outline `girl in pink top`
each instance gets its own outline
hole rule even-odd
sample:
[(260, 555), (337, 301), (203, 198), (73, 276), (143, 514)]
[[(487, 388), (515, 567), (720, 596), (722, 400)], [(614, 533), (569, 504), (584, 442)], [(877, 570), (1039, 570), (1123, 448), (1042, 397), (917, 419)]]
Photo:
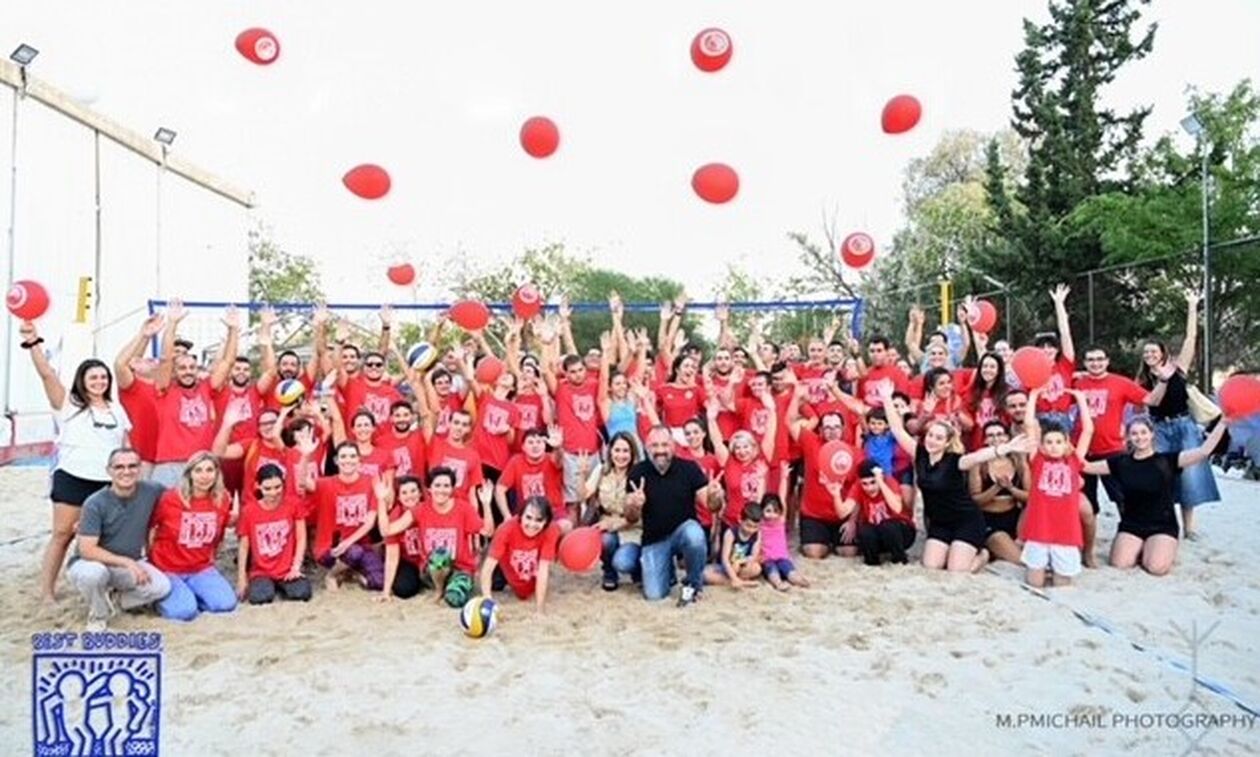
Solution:
[(796, 571), (790, 556), (787, 539), (783, 503), (777, 494), (766, 494), (762, 501), (763, 515), (760, 527), (761, 531), (763, 566), (763, 574), (777, 590), (786, 591), (793, 585), (801, 587), (809, 587), (809, 581), (805, 576)]

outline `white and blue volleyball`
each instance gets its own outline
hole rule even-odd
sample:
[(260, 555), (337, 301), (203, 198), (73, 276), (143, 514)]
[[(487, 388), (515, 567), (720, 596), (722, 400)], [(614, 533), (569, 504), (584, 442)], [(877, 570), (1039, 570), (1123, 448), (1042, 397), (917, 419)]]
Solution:
[(290, 406), (295, 404), (301, 400), (305, 392), (305, 387), (299, 380), (293, 379), (285, 379), (278, 382), (275, 391), (275, 397), (277, 402), (283, 406)]
[(425, 371), (432, 367), (436, 362), (439, 356), (437, 349), (427, 342), (420, 342), (410, 348), (407, 354), (408, 364), (414, 369), (420, 371)]
[(474, 597), (463, 606), (460, 619), (461, 625), (466, 635), (472, 638), (482, 638), (490, 634), (494, 629), (496, 624), (497, 606), (493, 600), (485, 597)]

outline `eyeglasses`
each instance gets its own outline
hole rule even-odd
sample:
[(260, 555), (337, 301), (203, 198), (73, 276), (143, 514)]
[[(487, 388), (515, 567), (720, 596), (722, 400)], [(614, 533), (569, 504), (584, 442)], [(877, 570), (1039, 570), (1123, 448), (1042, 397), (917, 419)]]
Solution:
[(130, 463), (128, 464), (115, 464), (111, 466), (113, 470), (119, 471), (136, 470), (140, 468), (140, 463)]
[(96, 415), (95, 410), (90, 411), (93, 427), (96, 428), (111, 430), (117, 428), (119, 424), (117, 418), (111, 411), (107, 411), (107, 419), (102, 419)]
[(370, 368), (383, 368), (385, 363), (377, 361), (368, 361), (364, 363), (365, 367)]

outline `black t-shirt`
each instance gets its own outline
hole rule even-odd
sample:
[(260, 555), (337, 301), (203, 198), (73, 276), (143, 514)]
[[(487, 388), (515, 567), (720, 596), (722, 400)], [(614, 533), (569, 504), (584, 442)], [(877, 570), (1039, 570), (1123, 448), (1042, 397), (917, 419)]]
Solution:
[(935, 465), (930, 464), (929, 454), (921, 442), (915, 451), (915, 482), (923, 495), (925, 516), (929, 521), (950, 522), (965, 518), (979, 513), (979, 509), (970, 495), (967, 476), (958, 466), (961, 455), (947, 451)]
[(1152, 417), (1159, 420), (1186, 415), (1189, 411), (1189, 398), (1184, 374), (1179, 370), (1170, 377), (1164, 396), (1159, 405), (1151, 408)]
[(1177, 523), (1174, 505), (1174, 491), (1179, 470), (1178, 460), (1179, 452), (1156, 453), (1144, 459), (1135, 459), (1131, 453), (1111, 457), (1107, 461), (1111, 476), (1123, 493), (1124, 506), (1122, 520), (1131, 523), (1139, 523), (1151, 526), (1173, 524)]
[(642, 480), (646, 497), (642, 517), (642, 545), (648, 545), (668, 538), (677, 527), (696, 515), (695, 494), (709, 483), (707, 478), (699, 466), (693, 461), (675, 458), (663, 476), (650, 460), (640, 461), (627, 475), (627, 491), (633, 491)]

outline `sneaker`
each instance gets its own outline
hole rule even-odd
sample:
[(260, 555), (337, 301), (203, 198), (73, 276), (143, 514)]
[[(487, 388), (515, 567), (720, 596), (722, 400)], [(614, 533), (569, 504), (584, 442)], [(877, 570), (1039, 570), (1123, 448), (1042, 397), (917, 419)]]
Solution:
[(619, 586), (619, 577), (615, 574), (611, 575), (604, 575), (602, 582), (602, 586), (603, 590), (609, 592), (617, 590)]
[(691, 604), (695, 602), (699, 599), (699, 592), (693, 587), (688, 585), (684, 585), (681, 590), (678, 606), (683, 607)]

